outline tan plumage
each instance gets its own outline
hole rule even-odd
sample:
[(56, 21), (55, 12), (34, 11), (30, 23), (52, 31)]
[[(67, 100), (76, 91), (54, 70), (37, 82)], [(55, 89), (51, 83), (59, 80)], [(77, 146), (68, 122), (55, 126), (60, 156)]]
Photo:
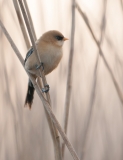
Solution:
[[(58, 65), (61, 59), (63, 54), (62, 51), (62, 47), (65, 40), (68, 40), (58, 31), (53, 30), (45, 33), (36, 41), (37, 48), (42, 62), (44, 66), (44, 71), (45, 75), (46, 75), (53, 71)], [(33, 74), (36, 79), (37, 76), (41, 76), (39, 74), (39, 72), (36, 68), (38, 65), (36, 54), (35, 55), (34, 50), (31, 55), (28, 58), (28, 54), (30, 51), (29, 49), (29, 52), (27, 54), (27, 58), (25, 60), (25, 69), (29, 72)], [(33, 95), (31, 95), (30, 87), (34, 88), (30, 80), (28, 87), (27, 95), (25, 103), (25, 105), (28, 105), (31, 109), (31, 105), (33, 100)], [(31, 96), (31, 100), (27, 100), (30, 99), (27, 97)]]

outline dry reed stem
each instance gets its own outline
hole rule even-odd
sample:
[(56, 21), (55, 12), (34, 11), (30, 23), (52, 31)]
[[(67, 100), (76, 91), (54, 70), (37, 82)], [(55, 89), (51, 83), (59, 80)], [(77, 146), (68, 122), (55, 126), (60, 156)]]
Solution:
[[(60, 142), (58, 132), (51, 119), (47, 113), (46, 109), (45, 111), (46, 115), (50, 129), (53, 140), (54, 147), (55, 157), (56, 160), (60, 160), (62, 159), (60, 146)], [(40, 56), (38, 52), (37, 48), (35, 44), (35, 39), (33, 34), (35, 32), (31, 30), (34, 30), (31, 28), (32, 26), (29, 20), (32, 18), (30, 17), (29, 19), (28, 16), (27, 14), (28, 14), (29, 10), (27, 13), (26, 15), (26, 12), (24, 6), (22, 2), (22, 0), (18, 0), (20, 5), (20, 7), (22, 11), (23, 16), (26, 24), (29, 35), (34, 49), (37, 57), (38, 62), (40, 65), (41, 61)], [(45, 86), (47, 83), (45, 76), (43, 71), (39, 69), (39, 72), (42, 78), (43, 85)], [(48, 102), (50, 105), (51, 107), (51, 102), (49, 93), (50, 92), (46, 93), (46, 95)]]
[(87, 17), (78, 4), (78, 3), (75, 4), (76, 8), (80, 14), (83, 18), (92, 36), (99, 50), (99, 53), (103, 60), (105, 65), (109, 72), (112, 79), (117, 92), (120, 100), (123, 105), (123, 94), (117, 82), (111, 69), (104, 55), (100, 45), (94, 34), (92, 29), (89, 23), (89, 21)]
[[(24, 6), (22, 2), (22, 0), (18, 0), (22, 13), (25, 21), (25, 23), (27, 27), (27, 28), (31, 41), (32, 44), (37, 57), (37, 61), (40, 66), (41, 61), (37, 48), (35, 44), (35, 41), (31, 26), (31, 25), (27, 16)], [(42, 74), (42, 73), (40, 70), (41, 74)]]
[[(85, 117), (88, 117), (86, 124), (85, 130), (84, 133), (84, 138), (82, 147), (82, 151), (81, 160), (84, 160), (86, 155), (86, 146), (90, 129), (90, 127), (92, 123), (93, 113), (94, 115), (93, 111), (94, 113), (94, 104), (96, 95), (97, 79), (97, 75), (99, 62), (100, 58), (100, 54), (97, 55), (97, 56), (94, 72), (93, 86), (92, 88), (91, 97), (89, 103), (89, 111), (87, 116)], [(104, 15), (102, 19), (102, 23), (101, 27), (102, 26), (100, 39), (99, 43), (100, 45), (100, 47), (102, 43), (104, 38), (105, 26), (106, 28), (105, 23), (105, 14), (106, 10), (107, 0), (105, 0), (104, 5)]]
[[(94, 104), (96, 95), (97, 79), (97, 75), (99, 62), (100, 58), (100, 54), (98, 54), (96, 60), (96, 62), (94, 70), (94, 76), (91, 94), (90, 100), (89, 102), (88, 113), (87, 113), (88, 115), (86, 116), (87, 118), (86, 126), (85, 127), (83, 136), (84, 138), (83, 137), (82, 148), (81, 159), (84, 160), (86, 155), (86, 146), (88, 138), (88, 134), (89, 135), (92, 122), (92, 120), (94, 112)], [(101, 29), (100, 42), (99, 40), (100, 47), (102, 43), (104, 38), (106, 24), (105, 21), (106, 8), (107, 4), (107, 0), (105, 0), (104, 3), (104, 8), (102, 20)]]
[[(55, 147), (56, 152), (57, 156), (56, 154), (56, 159), (57, 159), (61, 160), (62, 158), (60, 144), (60, 139), (59, 134), (55, 126), (54, 125), (53, 123), (52, 126), (54, 130), (53, 134), (54, 136), (53, 141), (54, 139), (54, 144), (56, 144)], [(25, 10), (26, 9), (30, 24), (32, 28), (32, 31), (34, 36), (34, 40), (38, 39), (36, 37), (36, 36), (33, 23), (32, 20), (29, 10), (27, 3), (27, 1), (25, 0), (23, 2), (25, 6)], [(51, 107), (51, 101), (50, 96), (48, 91), (46, 94), (46, 98), (48, 101)], [(44, 85), (48, 83), (47, 82), (45, 77), (44, 75), (43, 82)], [(46, 117), (50, 120), (50, 116), (49, 119), (48, 117)], [(47, 114), (46, 116), (48, 116)]]
[(28, 1), (24, 0), (23, 1), (25, 8), (26, 11), (28, 16), (29, 20), (32, 30), (35, 42), (37, 39), (34, 27), (30, 13), (27, 3), (27, 2)]
[(100, 56), (98, 53), (95, 66), (94, 73), (93, 86), (91, 96), (89, 103), (89, 107), (88, 112), (86, 117), (87, 117), (86, 125), (84, 131), (83, 135), (82, 148), (81, 156), (81, 160), (84, 160), (86, 155), (86, 146), (88, 138), (88, 136), (90, 132), (90, 127), (92, 123), (92, 120), (94, 112), (94, 105), (96, 93), (96, 89), (97, 77), (97, 71), (99, 63)]
[[(43, 104), (48, 113), (55, 125), (64, 141), (65, 141), (65, 143), (69, 150), (74, 160), (79, 160), (79, 159), (73, 147), (69, 141), (66, 135), (62, 129), (52, 110), (48, 102), (44, 97), (41, 90), (38, 86), (36, 82), (32, 76), (32, 75), (28, 73), (25, 69), (25, 67), (24, 69), (27, 73), (35, 88), (37, 93), (38, 93), (39, 96), (42, 101)], [(11, 45), (15, 53), (23, 66), (24, 67), (24, 62), (23, 58), (20, 53), (18, 49), (10, 36), (4, 26), (2, 22), (1, 21), (0, 19), (0, 25), (3, 32)]]
[[(64, 132), (67, 133), (67, 129), (69, 116), (70, 100), (71, 96), (72, 84), (72, 70), (73, 62), (74, 46), (74, 42), (75, 26), (75, 0), (72, 0), (72, 8), (71, 6), (72, 10), (71, 8), (72, 12), (72, 16), (71, 31), (71, 38), (70, 51), (69, 55), (68, 70), (67, 83), (66, 88), (66, 92), (65, 105), (65, 109), (64, 124)], [(62, 148), (62, 157), (64, 158), (65, 147), (65, 143), (63, 141)]]
[(24, 23), (20, 10), (20, 8), (19, 8), (17, 0), (13, 0), (13, 2), (16, 12), (18, 19), (21, 29), (21, 30), (23, 34), (24, 38), (27, 48), (31, 47), (30, 46), (30, 41), (29, 41), (26, 29)]

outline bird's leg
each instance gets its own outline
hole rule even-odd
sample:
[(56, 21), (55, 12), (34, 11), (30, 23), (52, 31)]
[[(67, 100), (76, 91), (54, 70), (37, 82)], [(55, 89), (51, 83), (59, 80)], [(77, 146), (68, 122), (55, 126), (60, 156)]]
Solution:
[(50, 88), (48, 84), (47, 83), (44, 87), (43, 89), (42, 87), (42, 92), (48, 93), (46, 92), (48, 92)]
[(36, 69), (40, 69), (41, 66), (42, 68), (42, 72), (44, 69), (44, 64), (42, 62), (38, 65), (36, 65)]

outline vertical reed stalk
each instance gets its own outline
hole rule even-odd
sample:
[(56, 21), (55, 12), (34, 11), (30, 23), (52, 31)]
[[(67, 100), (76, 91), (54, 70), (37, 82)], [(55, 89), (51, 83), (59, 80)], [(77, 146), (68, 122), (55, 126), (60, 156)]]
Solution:
[[(29, 16), (30, 18), (28, 18), (28, 15), (26, 15), (29, 13), (29, 9), (28, 11), (27, 14), (25, 9), (26, 8), (28, 8), (26, 3), (26, 7), (24, 8), (24, 6), (22, 0), (18, 0), (19, 2), (20, 7), (25, 21), (25, 23), (27, 27), (28, 33), (30, 37), (32, 44), (36, 54), (38, 63), (40, 64), (41, 63), (41, 59), (36, 46), (35, 43), (35, 39), (36, 37), (32, 34), (35, 33), (33, 28), (32, 25), (32, 23), (30, 23), (31, 16)], [(61, 150), (59, 146), (60, 146), (60, 143), (58, 133), (55, 126), (54, 125), (51, 119), (46, 110), (45, 111), (48, 122), (52, 137), (54, 146), (55, 158), (57, 160), (61, 160)], [(44, 87), (47, 83), (45, 76), (43, 71), (39, 70), (40, 74), (42, 78), (43, 85)], [(46, 93), (46, 96), (49, 104), (51, 103), (49, 93)]]
[[(64, 123), (64, 132), (67, 133), (68, 122), (69, 116), (70, 101), (71, 97), (72, 83), (72, 69), (73, 63), (74, 47), (74, 43), (75, 27), (75, 0), (72, 0), (72, 15), (71, 30), (71, 36), (70, 51), (69, 55), (68, 70), (67, 82), (66, 89), (66, 93), (65, 104), (65, 108)], [(65, 147), (65, 143), (63, 143), (62, 146), (62, 157), (64, 158)]]

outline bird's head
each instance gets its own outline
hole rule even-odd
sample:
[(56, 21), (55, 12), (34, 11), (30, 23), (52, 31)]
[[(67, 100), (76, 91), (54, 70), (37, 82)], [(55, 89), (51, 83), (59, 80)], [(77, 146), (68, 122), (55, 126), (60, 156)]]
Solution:
[(51, 30), (51, 31), (46, 32), (42, 35), (41, 39), (46, 42), (49, 43), (53, 43), (51, 44), (55, 45), (59, 47), (63, 47), (62, 46), (65, 40), (69, 40), (63, 36), (61, 32), (60, 34), (60, 32), (55, 30)]

